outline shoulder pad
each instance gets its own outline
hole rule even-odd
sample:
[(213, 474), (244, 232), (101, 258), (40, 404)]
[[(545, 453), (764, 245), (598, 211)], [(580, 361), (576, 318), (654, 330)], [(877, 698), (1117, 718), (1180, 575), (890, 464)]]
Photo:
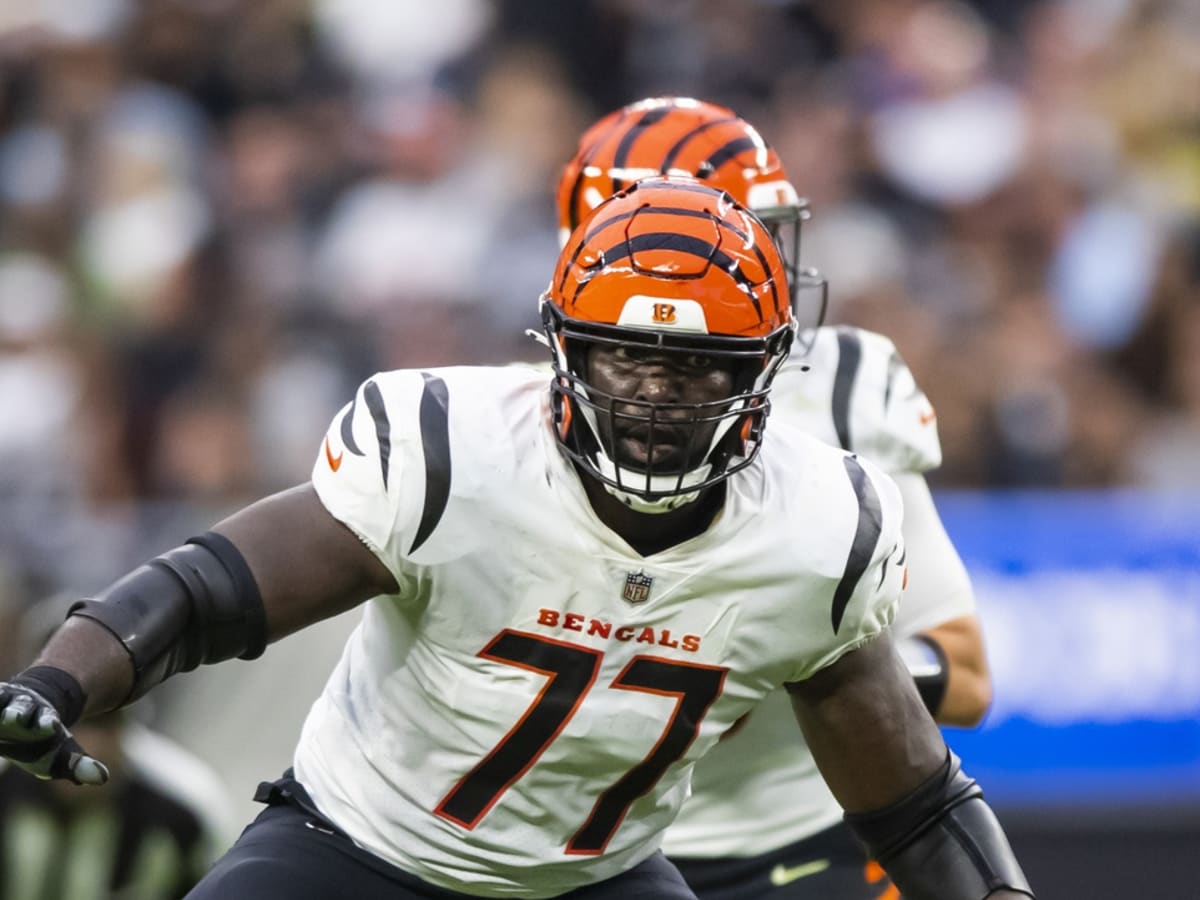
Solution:
[(838, 354), (831, 401), (835, 426), (845, 448), (862, 454), (889, 472), (924, 472), (935, 468), (942, 462), (934, 409), (891, 340), (883, 335), (857, 328), (839, 327), (836, 331)]

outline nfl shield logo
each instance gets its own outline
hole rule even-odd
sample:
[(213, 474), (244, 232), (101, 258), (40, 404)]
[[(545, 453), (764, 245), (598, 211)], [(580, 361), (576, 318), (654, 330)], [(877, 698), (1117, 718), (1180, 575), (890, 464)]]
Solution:
[(623, 599), (631, 603), (640, 603), (648, 600), (653, 582), (653, 578), (642, 571), (627, 574), (622, 594)]

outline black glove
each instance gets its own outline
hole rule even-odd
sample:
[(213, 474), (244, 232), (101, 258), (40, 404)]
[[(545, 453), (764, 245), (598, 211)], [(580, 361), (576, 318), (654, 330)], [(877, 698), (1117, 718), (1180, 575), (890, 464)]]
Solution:
[(70, 674), (54, 667), (39, 666), (24, 671), (7, 682), (0, 682), (0, 755), (9, 759), (41, 779), (63, 778), (78, 784), (100, 785), (108, 781), (108, 770), (102, 763), (88, 755), (73, 737), (66, 723), (74, 724), (84, 708), (85, 697), (78, 683)]

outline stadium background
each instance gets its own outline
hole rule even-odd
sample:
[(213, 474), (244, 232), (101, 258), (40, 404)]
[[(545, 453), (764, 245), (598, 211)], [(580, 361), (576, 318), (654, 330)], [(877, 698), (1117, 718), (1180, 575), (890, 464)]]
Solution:
[[(1187, 0), (875, 0), (794, 2), (759, 0), (438, 0), (32, 0), (0, 4), (0, 630), (3, 659), (17, 659), (22, 611), (51, 594), (87, 592), (255, 496), (305, 479), (326, 423), (361, 378), (380, 368), (539, 358), (527, 336), (556, 252), (552, 186), (578, 135), (600, 113), (647, 94), (686, 93), (733, 106), (771, 140), (816, 213), (805, 233), (804, 258), (832, 280), (831, 318), (891, 335), (937, 408), (946, 463), (932, 478), (944, 516), (975, 578), (996, 680), (996, 706), (980, 731), (947, 735), (988, 789), (1044, 899), (1193, 898), (1200, 829), (1200, 53), (1200, 8)], [(239, 799), (286, 764), (297, 724), (331, 666), (352, 616), (280, 643), (257, 665), (235, 664), (177, 679), (139, 712), (210, 760)]]

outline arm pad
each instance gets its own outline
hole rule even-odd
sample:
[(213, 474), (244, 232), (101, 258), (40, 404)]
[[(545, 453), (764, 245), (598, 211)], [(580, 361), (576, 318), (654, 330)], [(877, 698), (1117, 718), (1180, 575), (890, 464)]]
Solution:
[(999, 824), (975, 781), (961, 772), (958, 758), (948, 751), (946, 763), (939, 772), (907, 797), (883, 810), (860, 814), (847, 814), (845, 818), (873, 856), (881, 864), (906, 900), (980, 900), (1002, 888), (1035, 897)]
[(125, 703), (133, 701), (173, 674), (231, 658), (254, 659), (261, 655), (266, 645), (265, 615), (258, 587), (242, 555), (226, 537), (210, 531), (154, 559), (117, 581), (95, 598), (76, 602), (68, 613), (97, 621), (119, 639), (129, 654), (135, 670), (134, 683)]

